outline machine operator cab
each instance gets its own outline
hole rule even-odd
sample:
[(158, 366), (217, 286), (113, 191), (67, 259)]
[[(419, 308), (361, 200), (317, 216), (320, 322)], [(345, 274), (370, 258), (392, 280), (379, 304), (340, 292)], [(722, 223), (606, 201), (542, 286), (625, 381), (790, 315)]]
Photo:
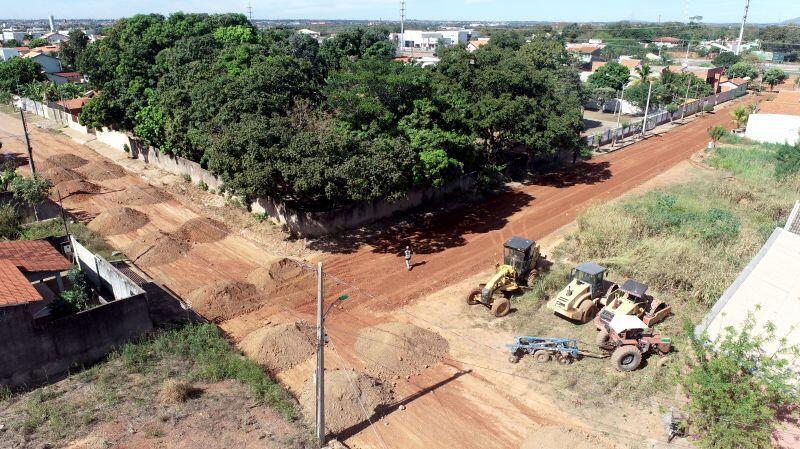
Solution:
[(536, 266), (539, 256), (539, 250), (534, 241), (515, 236), (512, 236), (504, 245), (504, 256), (503, 263), (514, 268), (516, 282), (521, 283), (525, 282), (529, 274)]
[(579, 284), (588, 284), (590, 291), (590, 298), (594, 299), (602, 295), (604, 291), (604, 283), (606, 268), (592, 262), (585, 262), (582, 263), (572, 270), (571, 277), (574, 280), (578, 281)]

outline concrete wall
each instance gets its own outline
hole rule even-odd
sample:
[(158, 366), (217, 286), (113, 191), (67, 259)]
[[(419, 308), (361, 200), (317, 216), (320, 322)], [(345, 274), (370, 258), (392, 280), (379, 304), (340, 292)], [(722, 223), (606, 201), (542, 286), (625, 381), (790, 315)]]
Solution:
[(72, 235), (70, 238), (73, 250), (81, 269), (94, 285), (102, 291), (112, 293), (114, 301), (142, 294), (144, 294), (144, 290), (122, 273), (110, 263), (101, 257), (94, 254), (81, 245)]
[(7, 385), (13, 388), (39, 384), (74, 367), (95, 362), (103, 358), (112, 348), (153, 330), (146, 297), (143, 294), (117, 301), (53, 321), (41, 326), (34, 325), (31, 311), (27, 306), (0, 307), (0, 385)]
[(800, 134), (800, 116), (785, 115), (777, 114), (762, 114), (758, 113), (749, 115), (745, 136), (749, 139), (759, 142), (766, 143), (775, 143), (782, 144), (786, 143), (793, 145), (798, 142)]
[(135, 138), (130, 138), (131, 157), (139, 159), (158, 167), (163, 170), (178, 175), (187, 175), (191, 178), (192, 182), (196, 184), (202, 181), (211, 189), (220, 190), (223, 184), (221, 179), (202, 167), (200, 164), (181, 157), (169, 155), (161, 152), (151, 146), (146, 146), (141, 139)]
[(102, 129), (98, 129), (95, 133), (97, 140), (120, 151), (125, 151), (125, 147), (131, 148), (131, 137), (125, 133), (108, 129), (110, 128), (103, 127)]
[(393, 202), (380, 199), (369, 202), (358, 203), (346, 208), (329, 212), (306, 212), (294, 210), (270, 198), (259, 198), (250, 206), (254, 212), (265, 213), (278, 223), (285, 226), (293, 233), (304, 236), (318, 236), (334, 233), (341, 230), (354, 228), (427, 203), (435, 203), (452, 194), (469, 191), (474, 185), (476, 178), (476, 174), (468, 174), (458, 180), (439, 189), (429, 188), (414, 189), (403, 199)]

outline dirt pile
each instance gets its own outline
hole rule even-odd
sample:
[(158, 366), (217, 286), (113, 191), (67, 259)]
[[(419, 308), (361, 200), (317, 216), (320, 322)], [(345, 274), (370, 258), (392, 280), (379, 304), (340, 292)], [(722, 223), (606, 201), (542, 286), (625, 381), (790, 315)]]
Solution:
[(89, 163), (76, 170), (89, 179), (97, 181), (103, 181), (116, 179), (124, 176), (125, 172), (122, 168), (112, 162), (104, 161), (98, 161)]
[(212, 243), (224, 239), (228, 234), (228, 230), (226, 226), (219, 222), (206, 218), (198, 217), (189, 220), (180, 226), (176, 233), (176, 237), (191, 243)]
[(128, 187), (124, 190), (116, 192), (107, 197), (112, 201), (123, 205), (138, 206), (142, 206), (156, 204), (164, 202), (171, 198), (168, 194), (152, 186), (140, 186), (134, 185)]
[(45, 159), (43, 169), (48, 171), (55, 168), (74, 169), (86, 165), (88, 161), (76, 155), (69, 153), (59, 154), (51, 156)]
[(577, 449), (616, 449), (619, 447), (601, 436), (595, 433), (577, 429), (554, 426), (549, 426), (535, 429), (531, 429), (528, 436), (523, 442), (519, 449), (560, 449), (564, 448)]
[(436, 333), (407, 323), (393, 322), (366, 328), (360, 331), (355, 344), (355, 350), (365, 359), (370, 373), (384, 379), (394, 379), (420, 373), (424, 369), (437, 363), (448, 354), (449, 347), (448, 343), (443, 337)]
[(192, 308), (206, 319), (216, 322), (224, 321), (256, 309), (266, 300), (264, 294), (252, 284), (244, 282), (228, 280), (210, 284), (193, 291), (188, 295), (187, 299)]
[(76, 179), (67, 181), (56, 184), (53, 190), (54, 197), (57, 198), (59, 193), (63, 197), (79, 194), (92, 194), (100, 192), (102, 189), (95, 184), (81, 179)]
[(155, 266), (170, 263), (180, 258), (190, 251), (191, 245), (171, 235), (160, 232), (155, 232), (145, 236), (129, 245), (125, 250), (125, 254), (138, 265), (147, 266)]
[(104, 211), (96, 217), (88, 224), (88, 228), (103, 236), (123, 234), (137, 230), (149, 222), (149, 218), (145, 213), (126, 207), (121, 207)]
[(70, 169), (61, 167), (53, 167), (48, 169), (42, 173), (45, 178), (55, 185), (68, 181), (79, 180), (84, 178), (78, 173)]
[(246, 355), (264, 367), (272, 374), (294, 367), (313, 355), (315, 348), (315, 330), (313, 326), (303, 321), (292, 323), (286, 323), (273, 326), (267, 326), (250, 333), (240, 342), (239, 347)]
[[(349, 370), (325, 371), (325, 425), (331, 433), (337, 434), (366, 420), (362, 404), (369, 416), (391, 403), (393, 398), (391, 389), (375, 378)], [(315, 410), (315, 386), (312, 379), (304, 384), (299, 396), (300, 403), (309, 419), (313, 421)]]
[[(288, 258), (283, 258), (269, 265), (269, 268), (259, 267), (251, 271), (246, 277), (247, 281), (255, 285), (264, 290), (273, 291), (279, 290), (282, 286), (296, 288), (298, 284), (305, 284), (309, 287), (314, 286), (314, 273), (309, 270), (304, 270), (298, 262)], [(289, 281), (292, 284), (286, 285)]]

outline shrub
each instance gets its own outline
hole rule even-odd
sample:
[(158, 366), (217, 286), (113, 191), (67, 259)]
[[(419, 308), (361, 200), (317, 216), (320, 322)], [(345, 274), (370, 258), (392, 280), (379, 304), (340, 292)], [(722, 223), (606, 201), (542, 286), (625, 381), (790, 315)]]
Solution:
[(185, 173), (181, 175), (182, 180), (187, 183), (191, 183), (191, 176)]
[(73, 267), (67, 272), (66, 276), (72, 285), (70, 289), (62, 293), (48, 305), (51, 314), (54, 318), (58, 318), (79, 312), (90, 308), (89, 297), (89, 292), (84, 273), (77, 267)]
[(9, 204), (0, 204), (0, 240), (13, 240), (18, 238), (20, 233), (20, 218), (16, 208)]
[(780, 179), (784, 179), (793, 174), (800, 172), (800, 144), (793, 145), (781, 145), (775, 157), (777, 161), (775, 171), (775, 175)]
[(715, 112), (714, 111), (714, 106), (710, 104), (706, 104), (705, 106), (704, 104), (703, 111), (709, 113)]
[(724, 137), (729, 132), (723, 126), (719, 125), (714, 125), (709, 131), (709, 135), (715, 143)]
[(763, 349), (765, 344), (778, 341), (773, 324), (767, 324), (761, 332), (755, 332), (755, 320), (751, 314), (744, 324), (737, 329), (729, 326), (713, 343), (706, 337), (694, 338), (691, 324), (687, 325), (687, 331), (691, 337), (693, 357), (688, 358), (690, 372), (679, 379), (690, 399), (688, 407), (691, 419), (691, 430), (699, 436), (700, 448), (772, 448), (772, 433), (779, 425), (777, 414), (800, 399), (795, 375), (787, 360), (797, 357), (800, 353), (796, 347), (783, 346), (774, 354)]
[(197, 183), (197, 187), (204, 191), (208, 191), (209, 188), (207, 184), (202, 180), (201, 180)]

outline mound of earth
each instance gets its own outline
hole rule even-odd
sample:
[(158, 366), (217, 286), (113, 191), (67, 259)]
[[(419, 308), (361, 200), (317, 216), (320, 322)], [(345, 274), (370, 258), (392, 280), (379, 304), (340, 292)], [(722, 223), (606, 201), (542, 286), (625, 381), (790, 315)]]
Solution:
[(88, 161), (76, 155), (69, 153), (59, 154), (51, 156), (45, 159), (43, 168), (46, 170), (57, 168), (74, 169), (86, 165)]
[(264, 367), (272, 374), (294, 367), (313, 355), (315, 351), (315, 328), (308, 323), (301, 321), (293, 323), (288, 323), (264, 327), (249, 334), (240, 342), (239, 347), (246, 355)]
[(137, 241), (130, 244), (125, 251), (126, 255), (137, 264), (146, 266), (148, 265), (155, 266), (170, 263), (180, 258), (190, 251), (191, 245), (186, 242), (176, 238), (171, 235), (160, 232), (156, 232), (147, 235)]
[(449, 348), (448, 343), (443, 337), (436, 333), (408, 323), (392, 322), (366, 328), (359, 332), (355, 345), (355, 350), (367, 361), (369, 373), (385, 379), (394, 379), (419, 373), (429, 366), (434, 365), (447, 355)]
[(598, 434), (578, 429), (553, 426), (539, 428), (530, 430), (529, 434), (520, 447), (520, 449), (560, 449), (564, 448), (577, 449), (616, 449), (618, 446), (612, 443)]
[(76, 170), (83, 174), (86, 178), (97, 181), (103, 181), (115, 179), (122, 177), (126, 174), (123, 169), (114, 163), (107, 161), (97, 161), (85, 165)]
[(137, 230), (149, 222), (149, 218), (145, 213), (126, 207), (121, 207), (104, 211), (96, 217), (88, 224), (88, 228), (103, 236), (123, 234)]
[[(390, 404), (393, 398), (391, 389), (380, 381), (367, 375), (350, 370), (325, 371), (325, 423), (328, 430), (332, 433), (336, 434), (360, 423), (366, 419), (362, 405), (369, 416)], [(313, 380), (308, 380), (303, 386), (299, 396), (299, 401), (307, 417), (313, 421), (315, 412), (315, 385)]]
[(44, 177), (54, 184), (59, 184), (64, 182), (83, 179), (83, 177), (78, 173), (70, 169), (61, 167), (52, 167), (42, 173)]
[(307, 287), (313, 287), (315, 280), (314, 273), (308, 270), (304, 270), (298, 262), (288, 258), (283, 258), (269, 265), (269, 268), (259, 267), (249, 272), (246, 278), (248, 282), (253, 284), (264, 290), (271, 291), (279, 290), (283, 285), (289, 281), (295, 286), (299, 283), (309, 283)]
[(151, 186), (140, 186), (134, 185), (128, 187), (124, 190), (111, 194), (107, 197), (112, 201), (123, 205), (138, 206), (142, 206), (161, 203), (167, 201), (171, 197), (166, 193)]
[(212, 243), (224, 239), (228, 234), (228, 230), (226, 226), (219, 222), (206, 218), (198, 217), (189, 220), (180, 226), (176, 233), (176, 237), (187, 241), (191, 243)]
[(255, 285), (245, 282), (228, 280), (210, 284), (193, 291), (188, 295), (187, 299), (192, 308), (206, 319), (216, 322), (224, 321), (254, 310), (259, 307), (266, 298), (263, 294)]
[(95, 184), (81, 179), (74, 179), (55, 184), (54, 190), (56, 199), (59, 193), (63, 197), (78, 194), (91, 194), (100, 192), (101, 188)]

